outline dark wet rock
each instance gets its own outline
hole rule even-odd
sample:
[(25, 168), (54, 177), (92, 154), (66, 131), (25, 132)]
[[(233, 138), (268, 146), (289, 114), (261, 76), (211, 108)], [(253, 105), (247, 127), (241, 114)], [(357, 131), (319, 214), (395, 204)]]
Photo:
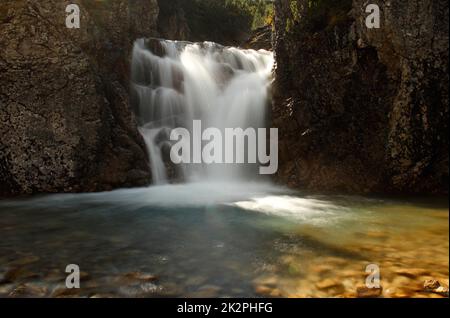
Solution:
[(155, 55), (162, 58), (168, 55), (162, 43), (161, 39), (153, 38), (148, 38), (150, 39), (145, 39), (145, 48), (147, 49)]
[(307, 9), (306, 0), (276, 0), (274, 47), (276, 58), (276, 78), (274, 87), (273, 126), (279, 128), (280, 165), (277, 180), (290, 186), (319, 191), (371, 193), (448, 193), (448, 67), (449, 35), (448, 2), (427, 0), (387, 1), (379, 3), (382, 14), (381, 30), (368, 29), (365, 24), (367, 0), (328, 0), (318, 9)]
[(159, 34), (165, 38), (173, 40), (187, 40), (191, 38), (191, 30), (189, 26), (189, 21), (187, 20), (186, 13), (184, 9), (181, 5), (183, 0), (174, 0), (170, 1), (164, 0), (158, 0), (159, 7), (160, 9), (158, 19), (158, 30)]
[(67, 29), (64, 20), (66, 3), (54, 0), (4, 0), (0, 12), (0, 116), (0, 179), (0, 196), (50, 192), (71, 192), (108, 190), (118, 187), (146, 185), (151, 181), (145, 145), (137, 129), (134, 117), (130, 109), (128, 97), (129, 57), (134, 39), (139, 37), (156, 35), (157, 0), (116, 1), (106, 2), (80, 0), (71, 2), (80, 4), (81, 14), (81, 29)]
[(159, 11), (158, 22), (158, 28), (159, 36), (165, 39), (197, 42), (210, 41), (227, 45), (237, 46), (247, 39), (251, 31), (251, 23), (243, 15), (228, 9), (217, 1), (176, 0), (158, 0)]

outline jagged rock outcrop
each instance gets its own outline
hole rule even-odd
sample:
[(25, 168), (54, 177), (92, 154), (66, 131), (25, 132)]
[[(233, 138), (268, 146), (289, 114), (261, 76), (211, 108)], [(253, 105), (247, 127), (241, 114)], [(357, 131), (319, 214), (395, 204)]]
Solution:
[(322, 1), (318, 7), (311, 8), (307, 5), (315, 2), (300, 0), (276, 0), (276, 7), (274, 48), (277, 62), (274, 96), (273, 123), (280, 128), (280, 168), (277, 179), (294, 187), (321, 191), (371, 193), (448, 193), (448, 2), (443, 0), (372, 1), (381, 8), (381, 29), (367, 29), (365, 22), (367, 1), (359, 0)]
[[(62, 192), (97, 191), (129, 186), (145, 185), (151, 181), (145, 145), (138, 131), (128, 101), (129, 54), (134, 40), (139, 37), (156, 35), (158, 8), (156, 0), (74, 1), (44, 0), (2, 0), (0, 15), (0, 196), (37, 193)], [(65, 23), (66, 15), (65, 8), (70, 3), (79, 4), (81, 11), (81, 29), (67, 29)]]

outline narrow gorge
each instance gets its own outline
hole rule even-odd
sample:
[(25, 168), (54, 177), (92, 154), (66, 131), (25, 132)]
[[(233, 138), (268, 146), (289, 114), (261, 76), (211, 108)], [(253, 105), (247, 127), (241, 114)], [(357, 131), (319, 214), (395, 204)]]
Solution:
[(4, 196), (35, 193), (100, 191), (122, 187), (141, 186), (151, 183), (151, 172), (145, 143), (138, 131), (130, 100), (131, 51), (135, 40), (144, 37), (162, 37), (178, 40), (213, 40), (225, 43), (271, 50), (271, 37), (276, 61), (271, 125), (280, 129), (280, 168), (276, 181), (297, 188), (319, 191), (349, 193), (448, 193), (448, 8), (444, 1), (407, 1), (400, 3), (382, 2), (382, 29), (369, 30), (365, 25), (365, 7), (363, 1), (337, 0), (310, 9), (305, 1), (275, 0), (273, 38), (269, 27), (256, 34), (253, 41), (244, 41), (247, 31), (235, 32), (231, 29), (222, 35), (198, 30), (202, 23), (211, 23), (204, 11), (192, 12), (187, 4), (141, 0), (135, 1), (77, 1), (83, 11), (81, 29), (54, 28), (63, 22), (59, 12), (64, 12), (65, 4), (59, 1), (5, 1), (1, 11), (1, 74), (2, 85), (0, 174), (2, 178), (0, 194)]
[[(449, 272), (448, 141), (449, 30), (448, 2), (443, 0), (373, 1), (379, 9), (379, 28), (368, 27), (368, 0), (1, 0), (0, 21), (0, 298), (119, 298), (331, 298), (448, 298)], [(79, 28), (66, 26), (68, 4), (76, 4), (81, 17)], [(68, 268), (78, 268), (78, 288), (68, 288)], [(375, 287), (368, 283), (367, 276), (378, 275)]]

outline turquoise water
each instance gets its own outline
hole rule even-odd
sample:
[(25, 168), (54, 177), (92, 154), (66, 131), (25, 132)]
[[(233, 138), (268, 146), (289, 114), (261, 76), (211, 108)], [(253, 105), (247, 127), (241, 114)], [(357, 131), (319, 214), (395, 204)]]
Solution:
[[(256, 297), (260, 296), (283, 297), (355, 297), (356, 288), (365, 282), (365, 267), (369, 264), (380, 265), (384, 297), (432, 297), (419, 289), (425, 279), (434, 278), (448, 282), (449, 235), (447, 199), (393, 199), (335, 196), (310, 196), (263, 184), (194, 184), (118, 191), (98, 194), (55, 195), (0, 202), (0, 297), (28, 296), (33, 297), (73, 296), (78, 297)], [(64, 290), (65, 269), (68, 264), (78, 264), (82, 273), (81, 290)]]

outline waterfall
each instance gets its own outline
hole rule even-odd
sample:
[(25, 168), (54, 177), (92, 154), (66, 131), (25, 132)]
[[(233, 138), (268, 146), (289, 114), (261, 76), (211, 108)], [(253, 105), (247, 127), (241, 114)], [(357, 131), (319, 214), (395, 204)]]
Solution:
[[(226, 128), (262, 128), (267, 126), (268, 95), (274, 58), (272, 53), (264, 50), (245, 50), (232, 47), (225, 47), (212, 42), (196, 43), (151, 39), (140, 39), (135, 42), (132, 55), (131, 85), (133, 97), (132, 101), (139, 123), (139, 129), (147, 144), (154, 184), (167, 183), (167, 171), (168, 153), (172, 143), (169, 138), (172, 129), (182, 127), (192, 131), (193, 120), (201, 120), (202, 127), (215, 127), (222, 131)], [(190, 164), (179, 166), (177, 172), (185, 181), (208, 180), (228, 180), (252, 178), (257, 174), (251, 164)]]

